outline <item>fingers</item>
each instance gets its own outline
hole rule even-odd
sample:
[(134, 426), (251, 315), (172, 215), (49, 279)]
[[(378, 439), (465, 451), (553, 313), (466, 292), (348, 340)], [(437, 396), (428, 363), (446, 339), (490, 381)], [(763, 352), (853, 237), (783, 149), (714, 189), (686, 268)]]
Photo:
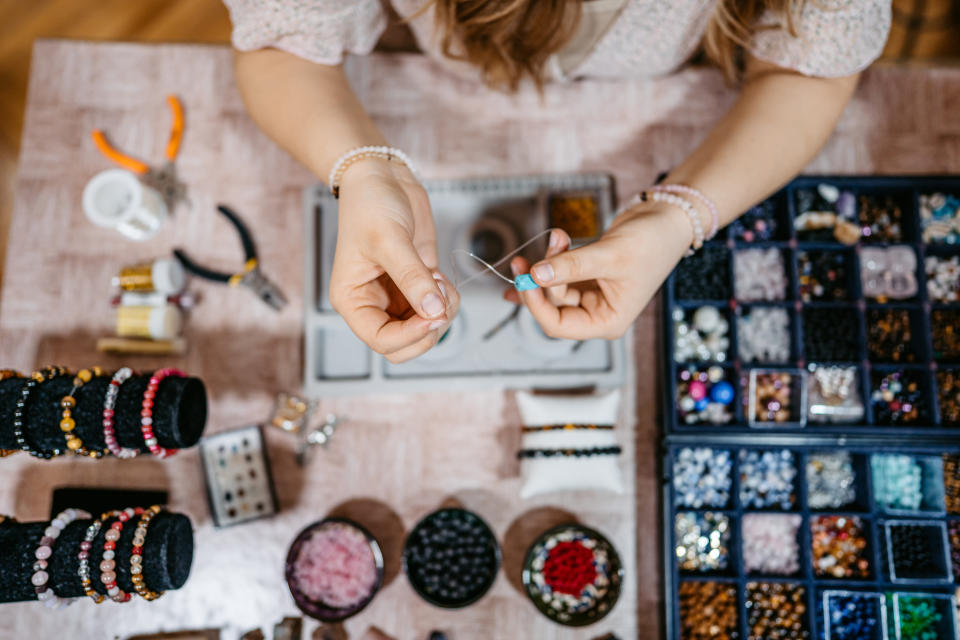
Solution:
[(340, 313), (352, 331), (373, 350), (381, 354), (389, 354), (421, 341), (437, 328), (444, 324), (444, 320), (430, 320), (414, 315), (405, 320), (396, 319), (381, 308), (373, 305), (365, 305)]
[[(579, 290), (568, 288), (566, 284), (559, 285), (546, 289), (547, 298), (554, 304), (558, 306), (564, 305), (575, 306), (579, 304)], [(564, 231), (560, 229), (555, 229), (551, 231), (548, 248), (544, 259), (549, 259), (569, 250), (571, 245), (571, 240), (568, 234)], [(523, 271), (520, 273), (525, 273), (528, 271)]]
[(558, 285), (588, 281), (608, 276), (609, 251), (604, 251), (601, 240), (597, 242), (571, 251), (564, 252), (539, 262), (534, 265), (530, 272), (535, 282), (542, 287), (554, 287)]
[(432, 320), (446, 320), (444, 315), (446, 307), (444, 297), (433, 275), (408, 237), (404, 236), (392, 236), (388, 245), (374, 248), (378, 255), (379, 263), (406, 299), (410, 306), (421, 319)]
[(433, 275), (447, 300), (446, 317), (450, 318), (437, 327), (435, 322), (432, 326), (436, 326), (428, 334), (416, 342), (393, 352), (384, 354), (389, 361), (395, 364), (401, 363), (417, 357), (425, 353), (435, 346), (450, 326), (458, 311), (460, 301), (458, 292), (442, 274), (436, 271)]

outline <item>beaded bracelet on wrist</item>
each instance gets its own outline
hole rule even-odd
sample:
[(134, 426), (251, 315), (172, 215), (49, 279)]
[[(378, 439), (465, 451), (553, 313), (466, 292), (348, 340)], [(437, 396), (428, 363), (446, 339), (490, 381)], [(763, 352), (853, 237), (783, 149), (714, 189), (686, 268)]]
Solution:
[(155, 592), (151, 590), (144, 584), (142, 555), (148, 528), (151, 521), (163, 509), (158, 505), (154, 505), (144, 511), (139, 520), (135, 531), (130, 561), (131, 565), (131, 578), (134, 588), (138, 595), (149, 601), (154, 600), (162, 596), (163, 592)]
[(612, 430), (614, 425), (580, 424), (567, 423), (561, 424), (535, 426), (525, 426), (521, 429), (523, 433), (530, 433), (561, 430), (565, 431), (572, 430)]
[(706, 235), (706, 241), (714, 238), (719, 230), (719, 212), (714, 202), (701, 191), (686, 185), (674, 184), (660, 184), (652, 187), (652, 190), (656, 190), (688, 195), (700, 201), (707, 209), (711, 217), (711, 226), (710, 230)]
[(114, 425), (114, 410), (121, 385), (133, 375), (134, 371), (128, 367), (124, 367), (116, 371), (107, 388), (104, 400), (103, 417), (102, 423), (105, 442), (108, 449), (114, 456), (123, 459), (133, 458), (139, 454), (137, 449), (121, 447), (117, 441)]
[(104, 455), (104, 451), (86, 448), (81, 439), (74, 433), (76, 424), (72, 416), (72, 410), (76, 405), (75, 395), (78, 389), (88, 382), (95, 376), (100, 377), (103, 373), (100, 367), (93, 367), (92, 371), (88, 369), (81, 369), (74, 378), (73, 386), (69, 394), (63, 397), (59, 403), (62, 410), (61, 420), (59, 426), (65, 437), (67, 448), (76, 454), (96, 459)]
[[(100, 604), (105, 600), (105, 596), (94, 590), (89, 561), (93, 542), (107, 520), (118, 516), (121, 511), (113, 510), (102, 514), (99, 518), (89, 525), (86, 531), (84, 539), (80, 544), (80, 550), (78, 554), (78, 572), (85, 595), (89, 596), (95, 603)], [(109, 559), (115, 557), (111, 555)]]
[(38, 599), (48, 608), (58, 608), (72, 603), (71, 599), (58, 597), (47, 585), (49, 581), (48, 560), (52, 556), (54, 544), (56, 540), (65, 527), (75, 520), (81, 518), (89, 518), (90, 514), (82, 510), (68, 509), (58, 514), (46, 529), (34, 554), (36, 559), (32, 567), (34, 572), (31, 577), (31, 581)]
[(517, 454), (517, 458), (558, 457), (587, 457), (605, 455), (617, 455), (621, 453), (622, 449), (618, 446), (612, 446), (608, 447), (576, 448), (552, 449), (526, 449), (520, 450)]
[(100, 567), (101, 572), (100, 579), (105, 586), (108, 594), (115, 602), (122, 603), (127, 602), (132, 598), (132, 594), (123, 591), (117, 585), (116, 562), (115, 557), (116, 543), (120, 539), (125, 523), (133, 517), (142, 514), (144, 510), (140, 507), (134, 508), (128, 507), (119, 513), (117, 517), (105, 534), (104, 550)]
[(24, 420), (29, 397), (34, 387), (43, 382), (65, 374), (67, 370), (62, 367), (47, 367), (43, 369), (33, 373), (23, 386), (20, 393), (20, 397), (17, 402), (13, 418), (13, 430), (15, 441), (20, 449), (34, 457), (44, 459), (49, 459), (64, 454), (63, 449), (55, 448), (50, 452), (32, 448), (27, 441), (24, 431)]
[(153, 455), (159, 458), (164, 458), (177, 453), (177, 449), (167, 449), (160, 446), (153, 432), (152, 426), (153, 422), (153, 402), (160, 383), (165, 377), (184, 377), (185, 375), (182, 371), (171, 368), (164, 368), (154, 372), (149, 381), (143, 397), (141, 415), (141, 428), (145, 443)]
[(405, 152), (399, 149), (386, 146), (362, 146), (350, 150), (345, 153), (336, 161), (329, 174), (328, 183), (334, 197), (339, 198), (340, 185), (343, 175), (349, 167), (363, 159), (372, 158), (378, 158), (390, 161), (398, 161), (405, 165), (412, 173), (416, 173), (412, 162)]

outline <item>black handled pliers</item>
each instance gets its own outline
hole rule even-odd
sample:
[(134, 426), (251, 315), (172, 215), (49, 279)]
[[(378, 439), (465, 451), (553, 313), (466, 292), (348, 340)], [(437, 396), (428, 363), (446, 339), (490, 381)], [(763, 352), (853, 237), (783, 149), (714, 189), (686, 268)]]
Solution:
[(252, 290), (256, 296), (278, 312), (288, 303), (281, 291), (268, 279), (261, 272), (254, 242), (250, 233), (238, 215), (226, 206), (218, 205), (217, 209), (233, 224), (240, 238), (245, 255), (245, 263), (242, 271), (233, 274), (217, 271), (199, 265), (189, 258), (182, 249), (174, 249), (174, 255), (188, 272), (198, 277), (235, 286), (242, 285)]

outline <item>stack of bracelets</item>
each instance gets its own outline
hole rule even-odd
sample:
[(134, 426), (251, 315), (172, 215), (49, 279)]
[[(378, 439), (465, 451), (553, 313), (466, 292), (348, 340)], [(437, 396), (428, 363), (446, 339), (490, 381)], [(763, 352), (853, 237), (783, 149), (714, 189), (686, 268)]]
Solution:
[[(23, 451), (37, 458), (48, 459), (69, 453), (96, 459), (109, 454), (121, 458), (132, 458), (140, 453), (137, 449), (121, 447), (117, 441), (114, 426), (114, 409), (122, 384), (136, 373), (126, 367), (117, 371), (112, 377), (103, 400), (102, 425), (106, 449), (102, 450), (87, 447), (75, 432), (76, 426), (73, 413), (77, 403), (76, 394), (78, 389), (95, 378), (106, 374), (98, 367), (80, 370), (73, 378), (73, 386), (70, 392), (61, 399), (59, 405), (61, 411), (59, 425), (65, 439), (65, 448), (56, 447), (51, 450), (42, 450), (30, 444), (25, 431), (25, 418), (32, 391), (39, 385), (55, 378), (72, 375), (63, 367), (48, 367), (33, 373), (22, 387), (13, 415), (13, 434), (19, 450), (0, 450), (0, 457)], [(175, 454), (177, 450), (160, 447), (153, 431), (153, 402), (161, 381), (167, 377), (184, 377), (184, 373), (176, 369), (165, 368), (152, 373), (141, 402), (140, 423), (144, 442), (152, 455), (162, 458)], [(4, 369), (0, 371), (0, 380), (24, 377), (15, 371)]]
[[(90, 562), (95, 539), (107, 522), (113, 520), (104, 536), (105, 540), (99, 566), (99, 579), (110, 598), (119, 604), (132, 600), (132, 594), (122, 591), (117, 584), (117, 565), (116, 546), (126, 522), (139, 515), (133, 541), (133, 546), (129, 560), (132, 583), (137, 594), (147, 600), (154, 600), (163, 595), (145, 587), (143, 575), (143, 549), (151, 520), (163, 510), (160, 506), (155, 505), (147, 509), (138, 507), (104, 513), (89, 525), (76, 556), (79, 562), (77, 572), (85, 594), (99, 604), (105, 600), (105, 596), (94, 589), (94, 580)], [(59, 608), (70, 604), (73, 600), (57, 596), (48, 585), (50, 578), (47, 568), (54, 551), (55, 542), (64, 528), (75, 520), (90, 518), (90, 514), (77, 509), (68, 509), (58, 514), (45, 531), (36, 550), (31, 581), (38, 598), (46, 607)]]
[[(691, 255), (702, 247), (704, 243), (715, 237), (719, 229), (719, 212), (714, 202), (699, 190), (685, 185), (669, 184), (658, 184), (633, 196), (616, 214), (623, 212), (643, 202), (660, 202), (672, 205), (682, 210), (690, 222), (694, 237), (687, 255)], [(705, 232), (700, 219), (700, 214), (694, 205), (693, 200), (698, 202), (709, 212), (711, 223), (709, 231)]]

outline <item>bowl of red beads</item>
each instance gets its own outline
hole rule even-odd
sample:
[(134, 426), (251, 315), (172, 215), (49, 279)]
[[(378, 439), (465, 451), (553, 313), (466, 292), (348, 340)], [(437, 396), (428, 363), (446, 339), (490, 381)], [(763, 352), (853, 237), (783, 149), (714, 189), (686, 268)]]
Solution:
[(612, 609), (620, 596), (623, 570), (618, 553), (606, 537), (594, 530), (578, 524), (566, 524), (548, 530), (534, 542), (527, 554), (522, 571), (522, 580), (526, 593), (538, 610), (555, 622), (569, 626), (586, 626), (604, 618)]
[(307, 615), (323, 622), (338, 622), (359, 613), (373, 598), (383, 582), (384, 563), (380, 546), (368, 531), (352, 521), (336, 518), (328, 518), (307, 526), (294, 540), (287, 555), (285, 575), (288, 586), (297, 606)]

